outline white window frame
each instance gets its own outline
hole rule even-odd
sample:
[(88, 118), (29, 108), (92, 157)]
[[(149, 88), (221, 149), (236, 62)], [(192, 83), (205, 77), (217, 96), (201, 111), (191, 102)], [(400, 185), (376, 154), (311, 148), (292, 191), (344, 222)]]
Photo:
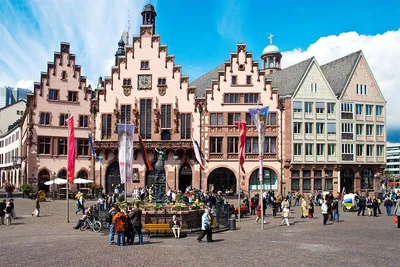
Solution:
[(342, 123), (342, 133), (353, 133), (354, 130), (353, 123)]
[(328, 144), (328, 156), (335, 156), (336, 154), (336, 144)]
[(317, 156), (324, 156), (325, 154), (325, 144), (316, 144), (316, 150)]
[(302, 132), (302, 122), (293, 122), (293, 133), (296, 134), (301, 134)]
[(301, 156), (302, 154), (302, 144), (296, 143), (294, 143), (293, 148), (293, 155), (296, 156)]
[(353, 154), (354, 152), (353, 145), (354, 144), (344, 143), (342, 145), (342, 154)]
[[(313, 148), (314, 148), (312, 143), (306, 143), (305, 146), (305, 155), (308, 156), (313, 156)], [(311, 154), (308, 154), (308, 152), (311, 152)]]
[(367, 124), (366, 127), (366, 136), (373, 136), (374, 125), (370, 124)]
[(366, 147), (366, 156), (369, 157), (373, 157), (374, 155), (374, 145), (367, 144)]
[(364, 152), (363, 154), (364, 149), (364, 145), (362, 144), (356, 144), (356, 156), (360, 157), (363, 156)]
[(356, 124), (356, 135), (360, 136), (363, 135), (363, 129), (364, 125), (362, 124)]

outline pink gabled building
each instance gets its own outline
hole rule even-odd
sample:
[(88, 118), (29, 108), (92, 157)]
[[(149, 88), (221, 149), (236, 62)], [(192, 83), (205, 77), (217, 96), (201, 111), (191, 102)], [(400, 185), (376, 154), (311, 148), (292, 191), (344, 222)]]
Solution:
[(91, 132), (90, 117), (90, 104), (92, 96), (91, 89), (86, 87), (86, 77), (81, 76), (81, 66), (76, 64), (75, 55), (70, 53), (70, 43), (61, 42), (61, 52), (55, 52), (53, 62), (48, 62), (47, 71), (41, 73), (40, 82), (35, 82), (33, 95), (28, 96), (26, 114), (23, 125), (24, 143), (22, 154), (27, 156), (23, 171), (28, 181), (36, 185), (39, 189), (47, 192), (53, 189), (43, 184), (54, 177), (67, 178), (67, 142), (68, 130), (65, 120), (73, 114), (74, 120), (76, 144), (76, 154), (75, 177), (88, 178), (90, 173), (91, 157), (87, 134)]

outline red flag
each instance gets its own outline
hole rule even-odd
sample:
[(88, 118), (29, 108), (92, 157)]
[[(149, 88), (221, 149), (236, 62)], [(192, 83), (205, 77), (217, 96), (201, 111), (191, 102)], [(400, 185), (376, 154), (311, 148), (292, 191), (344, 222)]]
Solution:
[(68, 181), (69, 185), (74, 183), (75, 163), (75, 155), (76, 157), (75, 150), (75, 144), (74, 125), (74, 116), (72, 116), (66, 120), (68, 128), (69, 135), (68, 138)]
[(153, 168), (147, 154), (146, 148), (144, 144), (141, 136), (139, 134), (139, 145), (142, 152), (142, 155), (144, 163), (147, 169), (147, 170), (152, 171), (153, 169)]
[(246, 122), (235, 122), (236, 126), (238, 126), (239, 130), (240, 130), (239, 143), (238, 150), (239, 158), (239, 162), (242, 172), (245, 173), (244, 167), (243, 165), (245, 161), (245, 152), (244, 148), (246, 141), (246, 129), (247, 125)]

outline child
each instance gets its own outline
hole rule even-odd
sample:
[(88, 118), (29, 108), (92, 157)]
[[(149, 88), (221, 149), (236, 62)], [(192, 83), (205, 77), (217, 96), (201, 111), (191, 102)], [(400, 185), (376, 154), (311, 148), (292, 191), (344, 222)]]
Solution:
[(289, 225), (290, 227), (289, 219), (290, 211), (287, 207), (283, 207), (285, 208), (282, 211), (283, 220), (282, 220), (281, 224), (282, 226), (285, 221), (288, 227)]
[(12, 225), (12, 207), (8, 204), (6, 207), (5, 212), (5, 216), (8, 227), (10, 225)]

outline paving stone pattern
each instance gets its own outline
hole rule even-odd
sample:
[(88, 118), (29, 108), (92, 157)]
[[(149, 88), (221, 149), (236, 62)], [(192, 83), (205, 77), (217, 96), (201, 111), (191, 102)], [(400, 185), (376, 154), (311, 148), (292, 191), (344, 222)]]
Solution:
[[(119, 247), (108, 243), (108, 234), (71, 229), (81, 215), (75, 215), (74, 201), (70, 201), (71, 223), (65, 223), (65, 201), (46, 202), (41, 204), (41, 218), (31, 217), (34, 204), (32, 200), (24, 199), (15, 199), (17, 218), (12, 226), (0, 225), (0, 266), (130, 266), (278, 266), (399, 266), (400, 262), (399, 240), (400, 232), (392, 223), (393, 218), (382, 214), (379, 218), (367, 217), (357, 217), (355, 213), (341, 212), (341, 222), (323, 226), (320, 209), (316, 208), (316, 218), (312, 220), (300, 219), (300, 210), (296, 206), (290, 220), (291, 226), (279, 226), (281, 219), (268, 217), (264, 232), (254, 223), (254, 218), (246, 218), (237, 223), (238, 230), (213, 234), (214, 243), (197, 243), (195, 235), (180, 239), (168, 238), (148, 238), (144, 235), (145, 245)], [(267, 209), (267, 214), (271, 215), (271, 210)]]

